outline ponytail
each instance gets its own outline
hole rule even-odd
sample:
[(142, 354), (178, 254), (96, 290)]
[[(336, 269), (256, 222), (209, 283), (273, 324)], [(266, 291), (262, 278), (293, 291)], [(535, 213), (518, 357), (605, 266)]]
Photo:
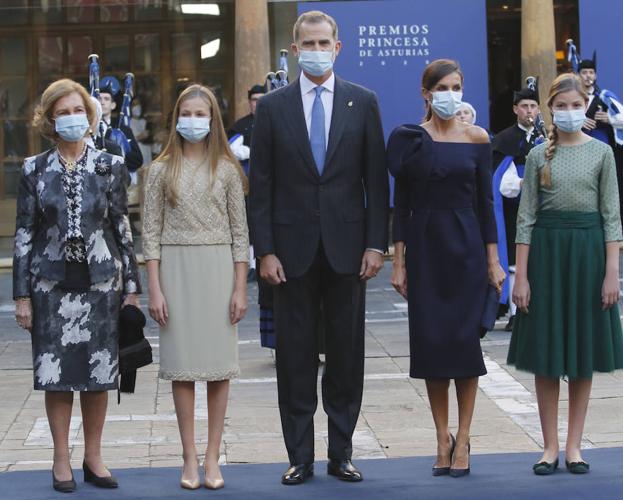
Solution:
[(425, 101), (425, 105), (426, 113), (424, 117), (423, 122), (425, 122), (429, 121), (432, 117), (432, 107), (430, 102), (429, 101)]

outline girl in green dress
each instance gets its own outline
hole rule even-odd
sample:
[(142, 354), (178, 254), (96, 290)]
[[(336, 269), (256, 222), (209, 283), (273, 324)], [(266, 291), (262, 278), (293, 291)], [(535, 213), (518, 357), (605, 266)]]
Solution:
[(580, 447), (591, 388), (593, 372), (609, 372), (623, 367), (623, 338), (618, 306), (619, 290), (619, 242), (622, 236), (615, 162), (610, 146), (581, 132), (589, 99), (576, 75), (564, 73), (553, 81), (547, 103), (553, 116), (553, 125), (547, 142), (536, 147), (528, 155), (517, 222), (517, 242), (516, 279), (512, 297), (520, 311), (514, 326), (507, 363), (535, 374), (535, 384), (544, 441), (544, 454), (533, 468), (536, 475), (552, 474), (558, 466), (558, 406), (560, 377), (568, 377), (569, 395), (568, 429), (565, 455), (567, 468), (573, 473), (587, 473), (590, 465), (582, 459)]

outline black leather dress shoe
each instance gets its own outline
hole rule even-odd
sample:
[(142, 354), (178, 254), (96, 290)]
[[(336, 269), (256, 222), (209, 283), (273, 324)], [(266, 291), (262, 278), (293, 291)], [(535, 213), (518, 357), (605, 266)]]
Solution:
[(53, 485), (53, 489), (59, 492), (68, 493), (74, 492), (76, 489), (76, 483), (73, 477), (72, 473), (72, 479), (63, 481), (57, 480), (52, 470)]
[(363, 480), (361, 472), (352, 464), (351, 460), (338, 460), (330, 459), (327, 465), (327, 473), (336, 477), (341, 480), (351, 482), (358, 482)]
[(285, 485), (296, 485), (304, 483), (309, 477), (313, 476), (314, 470), (313, 463), (307, 463), (305, 464), (299, 464), (291, 465), (285, 472), (282, 476), (281, 482)]
[(112, 489), (118, 487), (118, 482), (112, 475), (107, 477), (101, 477), (96, 475), (88, 466), (85, 461), (83, 462), (84, 482), (90, 483), (97, 487), (104, 488), (108, 488)]

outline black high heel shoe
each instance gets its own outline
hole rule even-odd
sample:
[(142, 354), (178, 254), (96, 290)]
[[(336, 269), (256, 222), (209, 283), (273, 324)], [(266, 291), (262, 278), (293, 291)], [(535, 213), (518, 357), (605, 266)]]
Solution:
[(83, 462), (84, 482), (90, 483), (97, 487), (113, 489), (118, 487), (118, 482), (112, 475), (107, 477), (101, 477), (96, 475), (88, 466), (84, 460)]
[(554, 462), (550, 463), (544, 461), (537, 463), (533, 465), (533, 471), (535, 475), (549, 475), (553, 474), (558, 467), (559, 463), (558, 457)]
[[(469, 466), (465, 469), (450, 468), (449, 471), (449, 475), (454, 478), (463, 477), (469, 474), (470, 472), (470, 466), (468, 465)], [(468, 443), (468, 463), (471, 463), (470, 452), (471, 454), (471, 445), (472, 444)]]
[(59, 492), (66, 493), (70, 493), (75, 491), (77, 486), (75, 480), (73, 476), (73, 470), (72, 473), (72, 477), (70, 480), (60, 481), (55, 477), (53, 469), (52, 472), (53, 484), (53, 489)]
[[(448, 475), (450, 471), (450, 467), (434, 467), (433, 465), (432, 470), (432, 474), (433, 476), (437, 476)], [(452, 458), (456, 444), (456, 440), (454, 436), (450, 433), (449, 433), (451, 441), (450, 458), (451, 462)]]

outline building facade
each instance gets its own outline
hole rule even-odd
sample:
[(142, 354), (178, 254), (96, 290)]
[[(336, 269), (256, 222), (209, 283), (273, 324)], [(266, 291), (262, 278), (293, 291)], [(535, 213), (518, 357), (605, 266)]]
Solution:
[[(213, 88), (221, 105), (226, 125), (246, 113), (246, 90), (252, 83), (261, 83), (267, 71), (276, 68), (279, 49), (290, 47), (292, 26), (297, 16), (297, 2), (289, 0), (225, 0), (219, 1), (185, 0), (1, 0), (0, 5), (0, 243), (0, 254), (9, 255), (14, 230), (15, 202), (21, 165), (24, 157), (42, 151), (48, 146), (30, 126), (33, 110), (43, 89), (53, 80), (66, 76), (88, 85), (87, 55), (97, 53), (100, 57), (102, 75), (114, 75), (121, 81), (126, 72), (133, 72), (136, 80), (135, 95), (140, 98), (144, 115), (149, 124), (150, 142), (156, 142), (167, 126), (167, 119), (179, 91), (190, 82), (201, 82)], [(487, 0), (490, 86), (492, 127), (494, 131), (508, 125), (510, 108), (505, 102), (504, 95), (521, 84), (521, 0)], [(577, 36), (577, 0), (554, 0), (557, 40), (561, 46), (566, 37)], [(290, 57), (291, 78), (296, 74), (296, 62)]]

